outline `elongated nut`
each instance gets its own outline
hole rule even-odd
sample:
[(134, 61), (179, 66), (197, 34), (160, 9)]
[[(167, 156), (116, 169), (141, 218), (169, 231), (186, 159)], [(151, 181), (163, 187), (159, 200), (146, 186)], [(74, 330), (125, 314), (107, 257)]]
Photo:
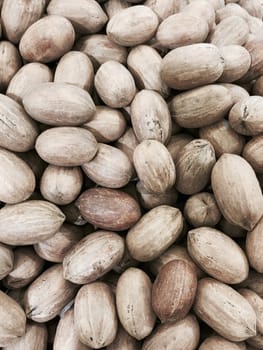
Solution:
[(183, 229), (183, 218), (179, 209), (166, 205), (162, 205), (151, 210), (142, 217), (129, 231), (126, 240), (129, 251), (134, 258), (139, 261), (149, 261), (155, 259), (165, 251), (170, 245), (174, 243), (181, 233)]
[(128, 128), (124, 134), (120, 137), (116, 143), (116, 146), (126, 154), (132, 163), (133, 163), (133, 155), (134, 151), (138, 145), (139, 143), (132, 128)]
[(252, 168), (247, 161), (237, 155), (225, 153), (220, 157), (213, 169), (211, 177), (212, 188), (218, 205), (220, 210), (223, 215), (230, 223), (235, 224), (247, 230), (252, 230), (260, 219), (263, 212), (263, 199), (262, 192), (255, 174)]
[(123, 10), (111, 18), (107, 25), (106, 31), (109, 38), (113, 41), (123, 46), (133, 46), (141, 44), (151, 39), (155, 33), (159, 23), (157, 15), (152, 11), (149, 7), (141, 5), (136, 5)]
[(35, 250), (40, 257), (48, 261), (55, 262), (57, 263), (62, 262), (65, 256), (72, 247), (79, 241), (83, 238), (83, 233), (81, 229), (77, 226), (66, 223), (61, 226), (61, 227), (51, 238), (42, 241), (34, 245)]
[(65, 83), (51, 82), (49, 83), (43, 83), (38, 85), (32, 90), (25, 94), (23, 100), (23, 105), (30, 116), (34, 119), (43, 123), (56, 126), (75, 126), (80, 125), (90, 120), (95, 112), (95, 106), (93, 101), (88, 92), (85, 91), (80, 87)]
[(28, 318), (36, 322), (41, 323), (46, 322), (54, 318), (58, 315), (65, 305), (74, 298), (78, 287), (67, 281), (63, 277), (62, 264), (56, 264), (46, 270), (30, 285), (26, 291), (24, 299), (25, 303), (25, 311)]
[(263, 333), (263, 319), (262, 315), (263, 305), (263, 299), (257, 294), (249, 289), (247, 289), (243, 288), (238, 290), (241, 295), (247, 300), (254, 310), (256, 314), (257, 318), (257, 332), (261, 334)]
[(60, 166), (69, 166), (69, 167), (82, 165), (92, 159), (96, 154), (98, 147), (97, 141), (91, 132), (82, 128), (76, 127), (58, 127), (56, 128), (48, 129), (39, 135), (36, 142), (35, 148), (40, 157), (47, 162), (53, 165)]
[(184, 209), (184, 215), (191, 225), (195, 227), (206, 226), (210, 226), (212, 227), (217, 225), (221, 218), (221, 214), (217, 205), (214, 197), (211, 193), (205, 192), (200, 192), (190, 197), (186, 202)]
[[(135, 268), (130, 268), (123, 272), (118, 281), (116, 292), (116, 300), (118, 315), (121, 323), (124, 328), (130, 335), (138, 340), (140, 340), (144, 338), (152, 332), (155, 322), (156, 317), (152, 309), (151, 302), (151, 295), (152, 285), (150, 280), (146, 273), (139, 269)], [(132, 283), (133, 288), (130, 288)]]
[(93, 188), (82, 193), (77, 202), (77, 205), (80, 210), (81, 215), (89, 222), (95, 226), (107, 230), (121, 231), (129, 228), (137, 222), (141, 216), (140, 207), (133, 197), (122, 191), (104, 188)]
[[(98, 93), (103, 102), (110, 107), (115, 108), (119, 108), (128, 106), (133, 99), (135, 95), (136, 91), (135, 83), (133, 78), (130, 72), (121, 64), (119, 62), (110, 60), (101, 65), (97, 72), (95, 76), (95, 86)], [(114, 76), (115, 77), (110, 86), (106, 83)]]
[(146, 90), (142, 90), (138, 93), (137, 93), (131, 105), (131, 120), (134, 132), (139, 142), (149, 139), (153, 139), (165, 144), (169, 141), (170, 135), (171, 137), (172, 125), (171, 118), (169, 110), (165, 101), (157, 92)]
[[(189, 314), (188, 316), (181, 320), (176, 322), (169, 322), (158, 326), (154, 332), (143, 342), (142, 350), (164, 350), (169, 349), (172, 340), (173, 346), (179, 349), (195, 350), (197, 347), (199, 342), (200, 332), (198, 321), (196, 319), (193, 315)], [(185, 336), (187, 333), (187, 337)]]
[(123, 238), (115, 233), (108, 231), (98, 231), (88, 235), (76, 244), (66, 255), (63, 261), (63, 270), (64, 278), (76, 284), (84, 284), (92, 282), (103, 276), (115, 266), (119, 263), (123, 256), (125, 247)]
[(183, 148), (178, 157), (176, 164), (176, 172), (177, 174), (176, 187), (178, 191), (184, 194), (194, 194), (202, 190), (207, 184), (210, 179), (211, 172), (214, 165), (216, 161), (215, 154), (213, 147), (208, 141), (200, 139), (195, 139), (189, 143)]
[(21, 54), (24, 59), (31, 62), (34, 61), (45, 63), (47, 63), (57, 59), (70, 50), (73, 45), (75, 38), (75, 34), (74, 29), (70, 21), (63, 17), (59, 16), (46, 16), (33, 23), (25, 32), (22, 37), (19, 44), (19, 49)]
[(43, 268), (44, 264), (44, 260), (39, 257), (31, 247), (20, 247), (15, 249), (14, 254), (14, 265), (12, 270), (4, 280), (5, 285), (9, 288), (22, 288), (26, 286), (38, 276)]
[(180, 134), (172, 135), (169, 142), (167, 145), (167, 148), (171, 155), (173, 159), (173, 160), (175, 164), (179, 156), (180, 151), (182, 150), (185, 145), (186, 145), (194, 139), (191, 135), (183, 133), (178, 133)]
[(128, 67), (134, 78), (138, 87), (142, 89), (153, 90), (159, 92), (165, 98), (169, 93), (169, 89), (163, 81), (162, 81), (160, 73), (161, 71), (162, 58), (158, 52), (153, 48), (149, 46), (145, 45), (140, 45), (131, 49), (127, 58), (127, 63)]
[(197, 285), (197, 281), (196, 272), (192, 266), (187, 261), (181, 260), (172, 260), (163, 266), (160, 270), (154, 282), (152, 292), (152, 306), (154, 311), (162, 322), (173, 321), (177, 321), (184, 318), (188, 313), (191, 308), (194, 301)]
[(66, 1), (62, 0), (53, 0), (48, 4), (47, 11), (48, 15), (57, 15), (65, 17), (73, 23), (74, 29), (78, 32), (82, 34), (95, 33), (101, 30), (107, 21), (107, 17), (100, 5), (97, 1), (91, 0), (87, 1), (83, 0), (77, 0), (73, 2), (69, 0)]
[(116, 336), (117, 332), (117, 317), (114, 298), (113, 294), (110, 288), (107, 284), (100, 282), (95, 282), (84, 286), (80, 289), (76, 297), (74, 309), (74, 321), (78, 337), (81, 342), (95, 349), (99, 349), (112, 343)]
[[(227, 114), (234, 103), (226, 88), (223, 86), (216, 84), (211, 84), (187, 91), (179, 94), (173, 98), (170, 104), (170, 110), (172, 118), (179, 126), (186, 128), (198, 128), (210, 125), (223, 119)], [(209, 99), (206, 97), (209, 96)]]
[(9, 346), (12, 342), (16, 341), (25, 334), (26, 328), (26, 317), (25, 313), (19, 304), (6, 294), (0, 290), (0, 316), (1, 314), (0, 321), (0, 346)]
[[(256, 314), (246, 299), (231, 287), (223, 283), (211, 278), (204, 278), (198, 282), (197, 292), (195, 301), (194, 310), (197, 316), (206, 323), (220, 335), (231, 341), (242, 341), (247, 339), (256, 335)], [(223, 304), (225, 308), (221, 308)]]
[(169, 52), (163, 59), (161, 71), (161, 76), (165, 83), (170, 87), (180, 90), (190, 89), (207, 84), (213, 83), (222, 75), (224, 67), (224, 62), (219, 50), (215, 45), (203, 43), (198, 44), (194, 44), (177, 48)]
[(21, 58), (17, 49), (15, 45), (8, 41), (1, 41), (0, 46), (0, 62), (2, 69), (1, 68), (0, 89), (1, 91), (5, 91), (9, 84), (9, 83), (21, 66)]
[(90, 161), (82, 165), (82, 169), (87, 176), (98, 185), (111, 188), (119, 188), (123, 187), (128, 184), (133, 174), (133, 168), (132, 164), (126, 154), (122, 151), (117, 148), (103, 143), (98, 143), (98, 150), (95, 157)]
[(64, 205), (68, 204), (72, 202), (76, 199), (80, 192), (83, 184), (83, 176), (80, 167), (60, 167), (52, 165), (49, 165), (45, 170), (41, 178), (40, 187), (40, 191), (44, 198), (56, 204), (60, 205)]
[(53, 236), (61, 226), (65, 219), (64, 215), (58, 207), (48, 202), (40, 200), (31, 200), (10, 206), (6, 206), (0, 210), (0, 241), (7, 244), (14, 245), (26, 245), (33, 244)]
[(77, 332), (75, 328), (74, 315), (74, 311), (72, 307), (70, 310), (69, 310), (65, 313), (63, 315), (60, 319), (59, 323), (58, 323), (55, 335), (53, 349), (56, 350), (62, 350), (66, 348), (73, 350), (91, 350), (89, 347), (81, 343), (78, 337)]
[[(170, 154), (166, 147), (160, 142), (155, 140), (145, 140), (136, 147), (133, 155), (134, 165), (139, 178), (147, 190), (153, 193), (159, 194), (164, 193), (171, 189), (175, 182), (176, 178), (176, 173), (174, 163)], [(146, 163), (147, 167), (144, 167)]]
[(248, 276), (249, 266), (247, 258), (242, 249), (238, 246), (236, 242), (226, 235), (216, 229), (205, 227), (189, 230), (187, 244), (188, 251), (193, 260), (207, 273), (211, 276), (225, 283), (234, 284), (244, 281)]

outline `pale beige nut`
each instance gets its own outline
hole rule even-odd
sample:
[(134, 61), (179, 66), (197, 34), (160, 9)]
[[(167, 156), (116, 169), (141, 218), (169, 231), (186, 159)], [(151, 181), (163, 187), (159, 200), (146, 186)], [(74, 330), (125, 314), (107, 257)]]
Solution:
[(209, 42), (219, 47), (230, 45), (244, 45), (248, 39), (249, 33), (249, 28), (247, 23), (242, 17), (236, 16), (229, 16), (221, 21), (209, 35)]
[(93, 101), (90, 95), (80, 87), (65, 83), (51, 82), (49, 83), (43, 83), (38, 85), (32, 90), (25, 94), (23, 98), (23, 105), (28, 114), (34, 119), (42, 123), (55, 126), (75, 126), (83, 124), (91, 119), (94, 114), (96, 109)]
[(224, 153), (219, 159), (213, 169), (211, 177), (212, 188), (219, 208), (224, 217), (231, 223), (239, 226), (247, 230), (252, 230), (261, 218), (263, 211), (263, 196), (257, 179), (253, 169), (246, 160), (237, 155)]
[(45, 9), (46, 1), (44, 0), (35, 0), (31, 1), (23, 0), (18, 2), (14, 0), (9, 1), (4, 1), (2, 6), (1, 17), (3, 27), (8, 40), (16, 44), (19, 43), (22, 36), (29, 26), (38, 20), (43, 14)]
[(44, 350), (47, 348), (48, 338), (48, 332), (47, 328), (45, 324), (39, 324), (31, 322), (28, 322), (26, 326), (26, 331), (24, 335), (17, 341), (8, 346), (4, 347), (3, 350), (21, 350), (25, 349), (40, 350)]
[(25, 334), (26, 330), (26, 316), (24, 311), (19, 304), (6, 294), (0, 290), (0, 346), (4, 347), (5, 346), (9, 346), (12, 342), (17, 341)]
[(201, 344), (199, 348), (199, 350), (247, 350), (246, 346), (244, 342), (237, 342), (239, 343), (229, 341), (222, 337), (217, 335), (212, 335), (204, 340)]
[(257, 36), (256, 37), (252, 35), (244, 46), (247, 50), (251, 56), (251, 65), (247, 73), (242, 77), (241, 81), (245, 83), (247, 83), (259, 77), (263, 74), (263, 61), (262, 57), (263, 47), (263, 38), (261, 38)]
[(65, 217), (61, 210), (53, 204), (46, 201), (38, 200), (29, 200), (15, 205), (3, 207), (0, 211), (0, 242), (12, 245), (26, 245), (33, 244), (50, 237), (56, 233), (64, 221)]
[(158, 92), (164, 97), (169, 96), (169, 89), (162, 79), (160, 74), (161, 72), (162, 58), (158, 52), (158, 51), (151, 47), (146, 45), (140, 45), (131, 49), (127, 58), (127, 65), (135, 80), (137, 85), (140, 89), (144, 89), (153, 90)]
[(89, 57), (85, 53), (76, 51), (70, 51), (64, 55), (59, 61), (55, 71), (54, 78), (54, 82), (71, 84), (79, 87), (90, 92), (92, 90), (94, 79), (94, 69), (91, 61)]
[[(123, 65), (116, 61), (111, 61), (106, 62), (100, 66), (95, 76), (95, 86), (98, 93), (103, 102), (110, 107), (115, 108), (119, 108), (128, 106), (133, 99), (136, 92), (136, 88), (134, 80), (130, 72)], [(108, 81), (114, 77), (114, 78), (109, 86)]]
[(246, 299), (231, 287), (223, 283), (211, 278), (204, 278), (198, 282), (197, 292), (194, 307), (194, 311), (199, 318), (205, 322), (220, 335), (231, 341), (243, 341), (256, 335), (256, 314)]
[(134, 198), (128, 194), (122, 191), (114, 189), (102, 188), (99, 187), (90, 189), (82, 193), (77, 202), (78, 207), (82, 216), (89, 222), (95, 226), (106, 230), (121, 231), (128, 229), (136, 223), (140, 219), (141, 215), (140, 207)]
[(25, 152), (31, 150), (34, 146), (35, 141), (38, 135), (38, 130), (37, 126), (33, 120), (28, 116), (23, 108), (16, 102), (9, 97), (1, 94), (0, 97), (0, 107), (1, 111), (0, 120), (0, 146), (12, 151), (19, 152)]
[(133, 156), (133, 160), (136, 171), (140, 180), (148, 191), (158, 194), (164, 193), (171, 189), (175, 183), (176, 177), (176, 172), (174, 163), (170, 154), (166, 147), (160, 142), (155, 140), (145, 140), (136, 147)]
[(123, 238), (115, 233), (108, 231), (97, 231), (88, 235), (76, 244), (65, 256), (63, 263), (63, 274), (65, 279), (77, 284), (86, 284), (94, 281), (101, 277), (111, 270), (116, 265), (119, 263), (123, 256), (125, 247)]
[(249, 274), (247, 279), (240, 284), (238, 286), (242, 288), (248, 288), (252, 290), (256, 293), (262, 298), (263, 296), (263, 290), (262, 286), (263, 276), (261, 273), (256, 272), (252, 270), (250, 270)]
[(77, 291), (77, 286), (67, 281), (63, 277), (62, 264), (56, 264), (43, 272), (27, 289), (24, 297), (26, 317), (38, 323), (44, 323), (56, 317), (64, 307), (66, 305), (73, 299)]
[(158, 28), (156, 35), (156, 39), (158, 43), (164, 48), (173, 49), (193, 44), (200, 43), (204, 42), (207, 36), (209, 31), (207, 22), (202, 18), (193, 16), (190, 11), (190, 13), (181, 12), (168, 17), (162, 21)]
[(58, 205), (66, 205), (73, 202), (77, 198), (80, 193), (83, 183), (83, 177), (80, 167), (64, 167), (60, 166), (48, 165), (44, 171), (40, 181), (40, 190), (43, 197), (47, 200)]
[(12, 249), (5, 245), (1, 243), (0, 244), (0, 280), (1, 280), (5, 277), (13, 270), (14, 260), (14, 255)]
[(261, 253), (262, 251), (263, 244), (261, 238), (263, 226), (263, 219), (261, 219), (252, 231), (248, 232), (246, 238), (246, 251), (251, 267), (255, 269), (258, 273), (263, 273), (263, 258)]
[(242, 78), (246, 74), (250, 67), (251, 63), (251, 57), (249, 53), (243, 46), (237, 45), (229, 45), (220, 47), (220, 52), (224, 60), (224, 70), (221, 76), (218, 81), (226, 83), (230, 83)]
[(117, 316), (114, 297), (110, 288), (107, 284), (100, 282), (95, 282), (84, 286), (80, 289), (75, 299), (74, 314), (75, 329), (76, 329), (78, 337), (81, 342), (89, 346), (93, 349), (98, 349), (112, 343), (116, 336), (117, 332)]
[(170, 51), (163, 59), (161, 70), (161, 76), (164, 82), (170, 87), (180, 90), (190, 89), (215, 82), (222, 74), (224, 69), (224, 61), (218, 49), (215, 45), (204, 43), (200, 43), (191, 45), (180, 47)]
[(242, 154), (245, 159), (249, 162), (255, 171), (256, 173), (263, 174), (263, 159), (262, 155), (263, 145), (263, 135), (258, 135), (251, 139), (245, 146)]
[(242, 282), (248, 277), (249, 265), (245, 254), (235, 241), (220, 231), (213, 228), (201, 227), (189, 231), (187, 238), (187, 248), (190, 255), (195, 262), (209, 275), (217, 279), (218, 280), (228, 284), (236, 284)]
[[(141, 340), (151, 333), (154, 327), (156, 318), (151, 305), (151, 298), (152, 284), (150, 279), (145, 272), (137, 268), (130, 268), (123, 272), (118, 281), (116, 291), (116, 304), (119, 318), (122, 325), (127, 332), (133, 337), (138, 340)], [(130, 288), (132, 284), (133, 288)]]
[(101, 34), (91, 35), (82, 37), (77, 41), (75, 49), (76, 49), (87, 54), (92, 61), (95, 67), (98, 68), (102, 64), (110, 60), (114, 60), (125, 65), (127, 57), (127, 49), (122, 46), (117, 44), (109, 39), (107, 35)]
[(82, 169), (87, 176), (98, 185), (111, 188), (119, 188), (123, 187), (128, 184), (131, 179), (133, 172), (133, 168), (132, 164), (126, 154), (122, 151), (117, 148), (103, 143), (98, 143), (98, 150), (94, 158), (90, 161), (82, 165)]
[(35, 188), (36, 182), (34, 174), (30, 167), (21, 159), (12, 152), (9, 151), (2, 148), (0, 148), (0, 181), (2, 185), (0, 189), (0, 200), (5, 203), (12, 204), (18, 203), (23, 201), (29, 198), (32, 194)]
[(213, 146), (215, 151), (216, 156), (219, 157), (224, 153), (241, 154), (245, 144), (245, 138), (241, 135), (236, 132), (230, 127), (229, 122), (225, 119), (217, 122), (213, 124), (199, 129), (199, 134), (200, 138), (208, 140)]
[(214, 197), (211, 193), (205, 192), (200, 192), (188, 198), (185, 204), (184, 209), (184, 215), (190, 224), (195, 227), (208, 226), (212, 227), (217, 225), (221, 218), (221, 213), (217, 205)]
[(161, 205), (151, 210), (147, 213), (130, 229), (126, 238), (127, 246), (132, 257), (139, 261), (149, 261), (155, 259), (165, 251), (170, 245), (174, 243), (181, 233), (183, 229), (183, 218), (179, 209), (165, 205)]
[(170, 110), (172, 118), (179, 126), (186, 128), (198, 128), (207, 126), (223, 119), (234, 104), (231, 97), (226, 88), (218, 84), (210, 84), (212, 85), (207, 85), (184, 92), (181, 93), (174, 97), (170, 103)]
[(58, 166), (79, 166), (91, 160), (95, 155), (98, 149), (97, 141), (91, 132), (82, 128), (76, 127), (58, 127), (49, 129), (40, 134), (40, 135), (37, 139), (35, 147), (37, 152), (42, 159), (48, 163)]
[[(73, 247), (76, 243), (80, 241), (83, 237), (84, 232), (77, 226), (66, 223), (61, 226), (61, 228), (50, 238), (42, 241), (34, 245), (34, 249), (39, 256), (45, 260), (58, 263), (63, 261), (65, 256)], [(89, 233), (89, 231), (85, 229), (85, 233)]]
[(43, 268), (44, 264), (44, 260), (39, 257), (31, 247), (19, 247), (14, 250), (14, 263), (12, 271), (7, 276), (4, 281), (5, 286), (9, 288), (15, 289), (22, 288), (26, 286), (36, 278), (40, 273)]
[(196, 270), (186, 260), (172, 260), (164, 265), (160, 270), (153, 284), (152, 293), (152, 306), (155, 313), (162, 322), (166, 322), (177, 321), (186, 317), (190, 310), (194, 301), (197, 285), (197, 281)]
[(155, 330), (143, 343), (142, 350), (173, 350), (175, 347), (179, 349), (195, 350), (197, 347), (199, 342), (200, 332), (199, 325), (196, 319), (193, 315), (190, 314), (182, 320), (175, 322), (171, 322), (163, 324), (158, 326)]
[(156, 140), (160, 142), (165, 144), (169, 141), (171, 134), (172, 129), (172, 125), (170, 113), (166, 101), (157, 92), (153, 91), (146, 90), (142, 90), (138, 93), (137, 93), (131, 104), (131, 121), (134, 132), (139, 142), (141, 142), (144, 140)]
[(21, 58), (17, 49), (15, 45), (8, 41), (1, 41), (0, 46), (0, 88), (1, 92), (2, 92), (6, 90), (11, 80), (20, 68), (22, 63)]
[(59, 16), (46, 16), (33, 23), (25, 32), (22, 37), (19, 44), (19, 49), (22, 57), (26, 60), (31, 62), (35, 61), (39, 62), (46, 63), (56, 60), (72, 48), (75, 38), (75, 34), (73, 26), (66, 18)]
[(178, 198), (178, 193), (176, 189), (172, 188), (166, 192), (162, 194), (156, 194), (152, 193), (145, 189), (145, 188), (141, 182), (142, 181), (138, 181), (136, 185), (136, 187), (138, 194), (140, 202), (143, 208), (149, 210), (161, 205), (166, 205), (175, 206), (176, 203)]
[(159, 23), (157, 15), (152, 11), (149, 7), (141, 5), (137, 5), (128, 8), (118, 13), (110, 19), (107, 25), (106, 30), (108, 36), (111, 40), (120, 45), (125, 46), (133, 46), (141, 44), (151, 39), (155, 33)]
[(179, 154), (176, 163), (176, 171), (177, 177), (175, 185), (178, 191), (184, 194), (191, 195), (199, 192), (205, 188), (208, 183), (210, 179), (212, 169), (216, 162), (215, 153), (212, 145), (208, 141), (201, 139), (196, 139), (185, 145)]
[(68, 19), (73, 25), (76, 31), (83, 34), (94, 33), (99, 32), (103, 27), (106, 23), (108, 18), (102, 8), (97, 1), (93, 0), (85, 1), (87, 0), (74, 0), (74, 3), (70, 0), (51, 0), (48, 5), (47, 10), (48, 15), (57, 15), (62, 16)]
[(123, 113), (119, 110), (104, 106), (96, 106), (96, 111), (91, 120), (82, 126), (91, 132), (92, 132), (98, 142), (109, 143), (118, 140), (124, 133), (126, 129), (126, 120)]
[(247, 300), (254, 310), (256, 314), (257, 320), (257, 333), (258, 333), (262, 335), (263, 331), (263, 315), (262, 310), (263, 312), (263, 299), (253, 291), (252, 290), (243, 288), (244, 289), (239, 289), (238, 292)]
[(81, 343), (78, 337), (75, 327), (74, 316), (74, 311), (72, 307), (70, 310), (63, 314), (58, 323), (55, 335), (53, 347), (54, 350), (63, 350), (66, 348), (73, 350), (92, 350), (89, 347)]
[(20, 68), (13, 77), (10, 82), (7, 89), (6, 94), (8, 96), (14, 100), (21, 104), (24, 96), (26, 94), (36, 85), (47, 82), (51, 82), (53, 79), (53, 74), (51, 70), (48, 66), (41, 63), (33, 62), (35, 63), (29, 63)]

